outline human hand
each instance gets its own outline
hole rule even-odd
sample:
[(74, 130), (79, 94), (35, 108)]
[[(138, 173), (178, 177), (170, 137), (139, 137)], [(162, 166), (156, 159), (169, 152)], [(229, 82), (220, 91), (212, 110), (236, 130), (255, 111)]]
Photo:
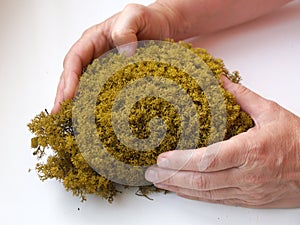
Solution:
[(179, 150), (163, 153), (158, 157), (157, 165), (150, 167), (146, 172), (146, 179), (153, 183), (160, 188), (175, 192), (180, 196), (191, 199), (238, 206), (258, 208), (288, 208), (300, 206), (300, 118), (273, 102), (265, 99), (246, 88), (223, 78), (224, 87), (229, 91), (234, 94), (238, 103), (254, 120), (255, 126), (249, 130), (230, 139), (201, 149), (180, 151)]
[(83, 68), (87, 66), (91, 61), (110, 49), (121, 45), (139, 40), (148, 39), (157, 39), (174, 38), (176, 41), (176, 36), (175, 32), (180, 31), (175, 27), (180, 26), (182, 19), (167, 3), (160, 2), (156, 2), (147, 7), (135, 4), (130, 4), (125, 7), (124, 10), (105, 21), (86, 30), (78, 41), (70, 49), (64, 60), (64, 69), (60, 78), (54, 105), (52, 113), (58, 112), (60, 104), (63, 100), (73, 98), (75, 94)]
[(266, 1), (262, 2), (258, 0), (254, 1), (223, 1), (171, 0), (158, 0), (147, 7), (136, 4), (129, 4), (120, 12), (105, 21), (86, 30), (81, 37), (71, 48), (64, 59), (63, 70), (57, 89), (56, 96), (52, 113), (58, 112), (60, 104), (63, 100), (73, 98), (75, 94), (83, 68), (87, 66), (90, 62), (112, 48), (128, 43), (146, 39), (162, 40), (170, 37), (176, 41), (195, 36), (204, 33), (209, 33), (248, 21), (270, 12), (278, 8), (291, 0), (286, 0)]

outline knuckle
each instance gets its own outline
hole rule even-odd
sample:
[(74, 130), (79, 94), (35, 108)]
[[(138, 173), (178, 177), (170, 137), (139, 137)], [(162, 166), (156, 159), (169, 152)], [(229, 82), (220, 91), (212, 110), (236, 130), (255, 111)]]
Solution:
[(247, 200), (248, 204), (254, 206), (258, 206), (267, 204), (271, 202), (272, 202), (272, 198), (266, 193), (263, 191), (256, 191), (258, 192), (254, 192), (248, 195)]
[(114, 29), (113, 31), (112, 29), (111, 36), (112, 40), (115, 41), (113, 40), (117, 40), (121, 38), (122, 38), (123, 34), (123, 31), (119, 29)]
[[(263, 141), (256, 141), (256, 142), (249, 144), (249, 146), (244, 164), (243, 165), (243, 166), (247, 166), (249, 168), (255, 168), (265, 163), (266, 159), (270, 157), (269, 152), (265, 151), (266, 143)], [(253, 174), (248, 175), (251, 176), (253, 176)]]
[(235, 89), (235, 91), (241, 95), (244, 95), (248, 93), (249, 92), (249, 88), (248, 90), (245, 86), (241, 85), (237, 85)]
[(266, 105), (265, 103), (266, 110), (271, 111), (276, 111), (281, 107), (278, 105), (279, 104), (271, 100), (266, 100)]
[(211, 190), (207, 191), (205, 193), (207, 199), (214, 200), (212, 201), (218, 200), (218, 198), (216, 192), (217, 191)]
[(120, 43), (123, 44), (123, 39), (127, 40), (130, 37), (135, 35), (135, 36), (147, 25), (145, 21), (149, 16), (149, 9), (145, 6), (138, 4), (131, 3), (126, 5), (119, 15), (112, 28), (110, 34), (112, 40), (115, 45), (120, 45)]
[[(290, 118), (284, 109), (277, 103), (271, 100), (265, 99), (264, 98), (263, 104), (261, 104), (260, 114), (257, 119), (258, 120), (263, 124), (263, 123), (276, 122), (283, 120), (288, 120), (288, 117), (290, 120), (291, 116)], [(269, 133), (271, 134), (275, 134), (273, 129)]]
[(243, 183), (250, 189), (255, 188), (263, 183), (263, 180), (261, 176), (254, 174), (248, 173), (250, 174), (245, 174), (243, 178)]
[(123, 11), (138, 11), (136, 12), (144, 11), (146, 7), (140, 4), (132, 3), (127, 4), (124, 8)]
[[(129, 3), (131, 4), (127, 4), (121, 13), (115, 25), (111, 32), (111, 36), (113, 40), (116, 39), (121, 38), (128, 33), (128, 29), (125, 27), (124, 26), (124, 21), (134, 22), (130, 20), (132, 20), (136, 21), (132, 24), (136, 24), (143, 19), (147, 11), (147, 8), (144, 6), (139, 4)], [(120, 24), (118, 23), (121, 21), (122, 21)]]
[(218, 167), (220, 160), (218, 156), (218, 153), (220, 149), (221, 145), (219, 143), (215, 143), (217, 144), (210, 145), (207, 149), (203, 156), (200, 159), (198, 163), (198, 168), (200, 171), (211, 170)]
[(217, 154), (212, 154), (208, 155), (206, 159), (207, 161), (207, 166), (206, 170), (211, 170), (209, 169), (217, 168), (219, 164), (219, 161), (217, 156), (215, 155)]
[(81, 36), (81, 38), (87, 37), (89, 36), (96, 31), (102, 26), (102, 24), (99, 24), (92, 26), (84, 30)]
[(208, 177), (202, 174), (198, 173), (194, 173), (192, 177), (191, 178), (191, 185), (194, 189), (199, 190), (208, 190), (210, 185), (210, 183)]
[(121, 15), (130, 15), (134, 17), (137, 21), (139, 21), (143, 20), (144, 17), (145, 19), (147, 12), (148, 14), (148, 8), (142, 5), (133, 3), (129, 3), (131, 4), (127, 4), (123, 10)]
[(90, 33), (92, 28), (87, 28), (89, 29), (85, 29), (83, 32), (81, 37), (83, 37), (89, 35), (89, 33)]
[(128, 34), (129, 30), (123, 27), (114, 27), (114, 28), (111, 32), (111, 36), (112, 42), (116, 44), (117, 46), (119, 42), (119, 41), (125, 38)]
[(235, 96), (240, 95), (238, 96), (245, 95), (250, 92), (250, 90), (244, 86), (239, 84), (233, 84), (233, 85), (230, 89), (230, 90)]
[(213, 193), (211, 192), (213, 191), (200, 191), (199, 193), (198, 191), (198, 195), (197, 197), (202, 199), (211, 200), (215, 200), (214, 197)]
[(265, 204), (269, 202), (269, 196), (265, 193), (258, 193), (252, 198), (254, 199), (256, 203), (261, 204)]

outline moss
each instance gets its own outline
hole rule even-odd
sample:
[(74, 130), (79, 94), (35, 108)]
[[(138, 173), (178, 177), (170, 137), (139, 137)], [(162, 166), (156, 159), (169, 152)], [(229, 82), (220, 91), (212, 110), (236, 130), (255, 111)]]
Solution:
[[(165, 44), (159, 46), (151, 43), (137, 49), (135, 56), (129, 58), (119, 54), (111, 53), (100, 59), (96, 59), (87, 67), (82, 76), (78, 93), (75, 99), (66, 101), (61, 104), (61, 109), (58, 113), (51, 115), (45, 111), (36, 116), (28, 126), (31, 132), (35, 135), (31, 141), (31, 145), (38, 160), (36, 169), (41, 180), (54, 179), (61, 181), (67, 190), (80, 197), (84, 202), (87, 194), (95, 194), (111, 202), (118, 192), (117, 188), (118, 184), (139, 186), (139, 194), (146, 196), (149, 191), (159, 191), (150, 184), (143, 181), (145, 168), (155, 163), (158, 155), (163, 152), (175, 149), (199, 148), (215, 142), (227, 139), (242, 132), (246, 131), (254, 125), (252, 119), (244, 112), (236, 102), (234, 96), (223, 88), (219, 79), (223, 74), (236, 83), (241, 79), (237, 72), (231, 73), (226, 69), (222, 60), (213, 58), (205, 49), (193, 48), (189, 43), (170, 44), (177, 46), (164, 52)], [(191, 60), (186, 64), (180, 64), (183, 55), (182, 51), (189, 51), (208, 67), (207, 70), (201, 63), (197, 65), (190, 58), (184, 60)], [(190, 100), (193, 104), (194, 114), (185, 114)], [(52, 148), (52, 155), (44, 154), (47, 148)], [(201, 71), (193, 76), (186, 71)], [(189, 99), (184, 100), (182, 93), (188, 94)], [(155, 54), (159, 56), (159, 61), (151, 58)], [(196, 137), (196, 142), (191, 141), (190, 137)], [(221, 98), (214, 93), (221, 92)], [(213, 83), (211, 79), (218, 81)], [(176, 106), (177, 102), (182, 105)]]

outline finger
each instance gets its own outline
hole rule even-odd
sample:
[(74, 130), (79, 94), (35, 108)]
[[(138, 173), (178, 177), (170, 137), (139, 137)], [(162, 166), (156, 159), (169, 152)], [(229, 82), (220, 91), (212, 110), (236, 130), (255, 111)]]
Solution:
[(120, 15), (115, 22), (112, 30), (111, 37), (113, 43), (117, 48), (119, 52), (124, 54), (130, 56), (134, 54), (137, 47), (137, 43), (138, 39), (137, 35), (144, 29), (146, 29), (145, 22), (145, 12), (147, 12), (147, 8), (141, 5), (135, 4), (128, 4), (124, 9), (120, 14)]
[(142, 5), (129, 4), (131, 5), (127, 5), (124, 9), (120, 14), (120, 15), (115, 22), (111, 33), (111, 37), (114, 44), (116, 46), (124, 45), (124, 44), (137, 41), (137, 32), (142, 28), (143, 20), (144, 20), (142, 16), (141, 16), (139, 11), (144, 10)]
[(59, 83), (57, 89), (57, 91), (54, 104), (53, 108), (51, 112), (51, 114), (57, 113), (58, 112), (60, 108), (60, 104), (63, 100), (64, 98), (63, 94), (64, 86), (64, 79), (62, 75), (61, 75)]
[(232, 82), (227, 78), (224, 76), (222, 76), (223, 85), (225, 89), (226, 89), (234, 95), (238, 104), (240, 105), (242, 109), (252, 117), (256, 123), (258, 118), (259, 120), (260, 115), (265, 111), (269, 101), (266, 99), (255, 93), (244, 86)]
[(52, 112), (57, 112), (59, 108), (60, 102), (64, 100), (73, 98), (75, 94), (76, 89), (78, 85), (79, 79), (82, 73), (83, 68), (89, 64), (93, 59), (98, 57), (105, 52), (111, 48), (111, 42), (107, 36), (105, 35), (104, 28), (107, 27), (109, 22), (105, 22), (102, 24), (96, 25), (85, 31), (81, 38), (72, 46), (70, 50), (67, 54), (64, 60), (64, 70), (61, 76), (60, 81), (58, 87), (53, 109)]
[[(133, 54), (135, 45), (131, 44), (129, 47), (125, 44), (131, 43), (135, 43), (139, 40), (160, 40), (168, 38), (172, 38), (171, 31), (170, 22), (168, 18), (165, 14), (169, 14), (170, 10), (165, 8), (150, 6), (147, 7), (142, 5), (136, 4), (128, 4), (122, 11), (117, 19), (114, 24), (111, 34), (112, 41), (115, 46), (119, 47), (117, 48), (123, 52), (128, 50), (129, 55)], [(122, 46), (120, 49), (119, 46)], [(165, 12), (168, 11), (168, 13)]]
[(169, 185), (159, 183), (154, 185), (156, 186), (156, 187), (177, 193), (179, 195), (183, 195), (202, 199), (209, 200), (224, 200), (236, 198), (239, 198), (240, 194), (240, 189), (238, 188), (224, 188), (213, 190), (202, 191), (185, 188)]
[(259, 208), (299, 208), (300, 204), (300, 197), (298, 194), (297, 196), (289, 197), (288, 197), (281, 199), (265, 204), (259, 206)]
[(252, 141), (254, 133), (250, 129), (247, 133), (243, 133), (236, 136), (228, 140), (221, 142), (216, 143), (211, 145), (207, 147), (194, 150), (181, 150), (171, 151), (163, 153), (158, 157), (157, 164), (159, 167), (168, 169), (177, 170), (182, 170), (197, 171), (206, 172), (219, 171), (231, 168), (236, 168), (241, 166), (247, 161), (248, 152), (256, 146)]
[(80, 58), (80, 56), (74, 56), (73, 59), (66, 59), (64, 67), (63, 76), (63, 85), (64, 83), (63, 90), (63, 100), (70, 99), (72, 99), (75, 95), (81, 74), (84, 66), (83, 62)]
[(164, 185), (168, 185), (195, 190), (205, 191), (208, 190), (214, 190), (222, 188), (239, 187), (240, 185), (239, 180), (240, 174), (237, 169), (224, 170), (220, 172), (202, 173), (191, 171), (178, 171), (174, 170), (162, 169), (156, 166), (152, 166), (146, 171), (145, 178), (149, 181), (155, 184), (159, 183)]
[[(93, 59), (98, 57), (102, 54), (110, 49), (110, 44), (108, 38), (102, 32), (100, 27), (99, 29), (101, 30), (97, 30), (100, 25), (96, 25), (84, 33), (81, 39), (71, 48), (69, 52), (66, 56), (64, 62), (64, 70), (65, 88), (64, 93), (66, 98), (70, 97), (68, 91), (69, 90), (74, 90), (72, 83), (73, 83), (74, 78), (78, 80), (82, 72), (82, 69), (90, 63)], [(68, 89), (69, 85), (72, 87)]]
[(79, 78), (80, 78), (82, 72), (83, 64), (79, 56), (75, 55), (74, 56), (71, 52), (68, 56), (67, 54), (64, 65), (64, 70), (60, 78), (60, 81), (58, 86), (53, 109), (52, 108), (52, 113), (53, 113), (57, 112), (60, 108), (60, 103), (65, 100), (68, 99), (72, 99), (74, 96), (79, 82)]
[(232, 188), (223, 188), (219, 189), (202, 191), (185, 188), (180, 187), (176, 186), (162, 184), (158, 183), (159, 184), (155, 184), (156, 187), (167, 190), (172, 192), (176, 192), (178, 195), (182, 195), (191, 197), (207, 201), (232, 200), (231, 199), (238, 200), (249, 206), (264, 207), (272, 207), (270, 206), (276, 207), (277, 204), (275, 199), (279, 199), (272, 194), (274, 193), (267, 194), (260, 196), (260, 193), (245, 193), (244, 189), (234, 187)]
[[(114, 24), (111, 35), (114, 45), (117, 46), (123, 45), (132, 42), (136, 42), (138, 39), (137, 35), (141, 36), (138, 38), (144, 39), (142, 38), (152, 39), (152, 36), (156, 36), (156, 32), (151, 32), (151, 23), (146, 22), (151, 20), (151, 13), (149, 8), (142, 5), (136, 4), (128, 4), (122, 11), (117, 19)], [(155, 23), (155, 20), (150, 22)], [(158, 27), (162, 24), (157, 24)]]

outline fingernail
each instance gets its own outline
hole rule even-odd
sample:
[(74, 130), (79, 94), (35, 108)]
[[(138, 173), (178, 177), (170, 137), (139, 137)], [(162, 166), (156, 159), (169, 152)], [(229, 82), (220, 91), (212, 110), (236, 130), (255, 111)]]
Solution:
[(169, 160), (165, 158), (158, 158), (157, 165), (160, 167), (164, 167), (165, 168), (169, 166)]
[(130, 56), (134, 55), (135, 52), (135, 48), (132, 46), (128, 44), (127, 45), (119, 46), (117, 47), (118, 51), (120, 54), (123, 54), (127, 57), (131, 57)]
[(157, 172), (151, 169), (148, 169), (145, 174), (145, 176), (146, 180), (147, 180), (154, 183), (154, 182), (158, 180), (158, 176)]

